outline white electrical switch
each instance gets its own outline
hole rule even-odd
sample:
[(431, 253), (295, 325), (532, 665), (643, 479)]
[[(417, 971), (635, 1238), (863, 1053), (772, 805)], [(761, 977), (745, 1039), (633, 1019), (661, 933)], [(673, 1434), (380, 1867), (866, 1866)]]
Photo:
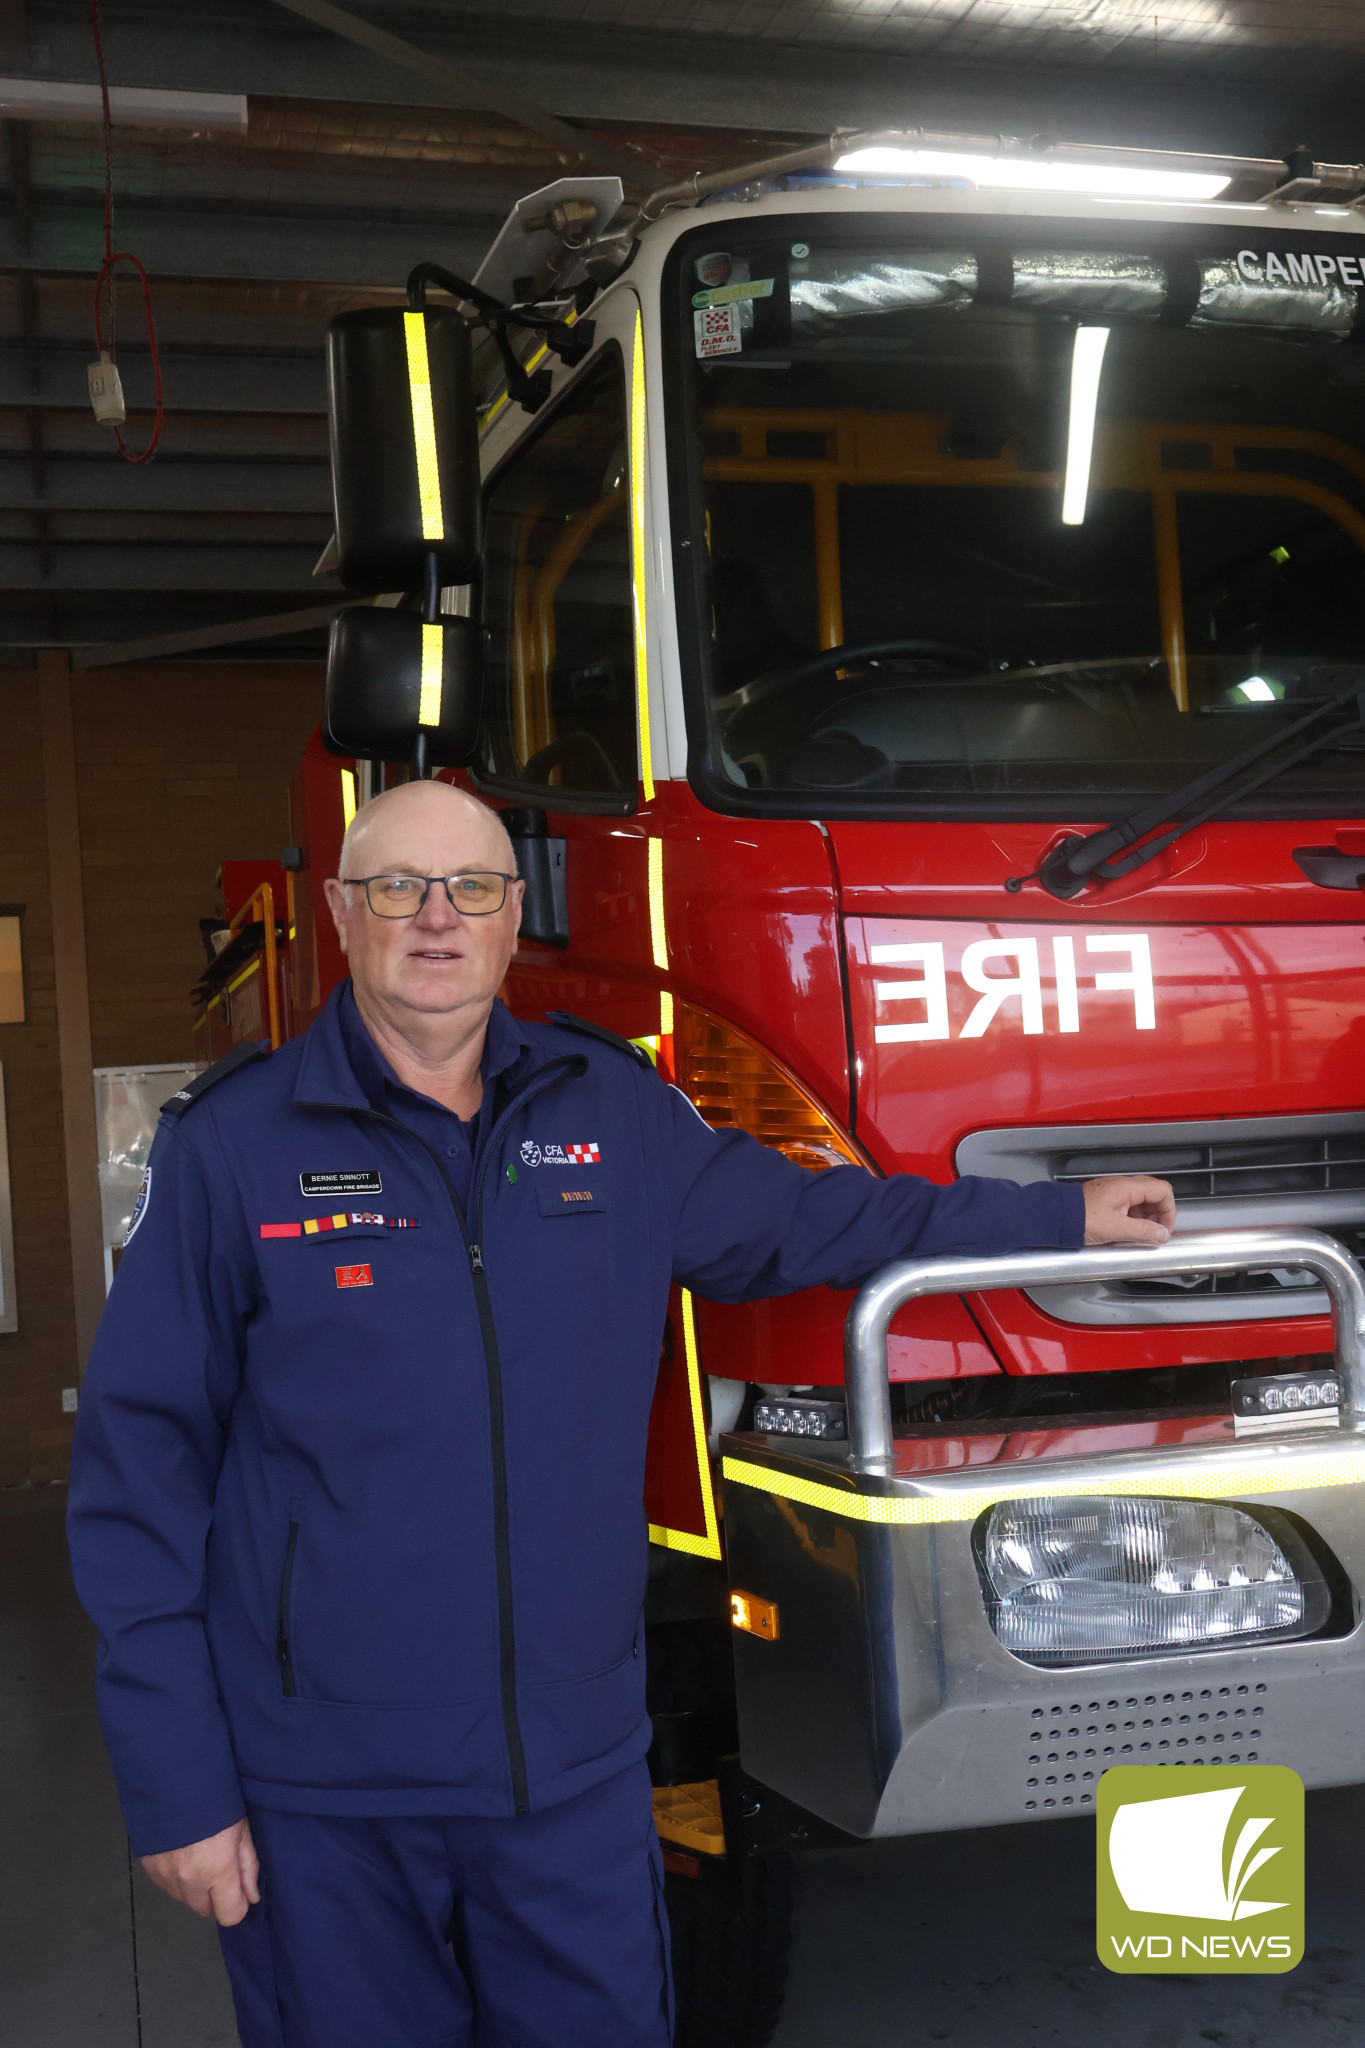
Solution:
[(61, 1397), (62, 1413), (73, 1414), (77, 1411), (78, 1403), (78, 1390), (74, 1387), (66, 1387), (61, 1390)]
[(99, 361), (89, 364), (87, 372), (90, 399), (97, 423), (114, 428), (122, 426), (126, 420), (126, 410), (119, 372), (107, 350), (101, 352)]

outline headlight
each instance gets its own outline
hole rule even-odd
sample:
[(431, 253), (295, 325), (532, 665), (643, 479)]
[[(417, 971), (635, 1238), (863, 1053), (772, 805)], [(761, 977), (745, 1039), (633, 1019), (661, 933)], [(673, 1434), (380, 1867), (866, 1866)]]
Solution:
[(978, 1542), (992, 1626), (1003, 1647), (1026, 1662), (1054, 1666), (1295, 1638), (1313, 1634), (1329, 1618), (1331, 1597), (1322, 1572), (1283, 1517), (1273, 1516), (1274, 1532), (1249, 1512), (1221, 1503), (1163, 1498), (1054, 1496), (1000, 1502), (989, 1512)]

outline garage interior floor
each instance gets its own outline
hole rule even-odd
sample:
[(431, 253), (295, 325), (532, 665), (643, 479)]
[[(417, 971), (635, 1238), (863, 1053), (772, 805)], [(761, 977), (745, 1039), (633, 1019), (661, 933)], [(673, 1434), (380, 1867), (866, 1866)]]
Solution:
[[(1059, 2048), (1182, 2048), (1225, 2040), (1239, 2048), (1327, 2048), (1360, 2040), (1365, 2002), (1365, 1787), (1308, 1795), (1308, 1957), (1287, 1977), (1118, 1977), (1101, 1970), (1093, 1950), (1093, 1830), (1083, 1821), (921, 1838), (808, 1855), (801, 1865), (788, 2007), (772, 2048), (918, 2048), (929, 2041), (964, 2048), (1049, 2044)], [(62, 1489), (0, 1496), (0, 2036), (6, 2048), (237, 2048), (231, 2008), (212, 1930), (158, 1894), (131, 1862), (92, 1708), (92, 1636), (71, 1591), (61, 1526)]]

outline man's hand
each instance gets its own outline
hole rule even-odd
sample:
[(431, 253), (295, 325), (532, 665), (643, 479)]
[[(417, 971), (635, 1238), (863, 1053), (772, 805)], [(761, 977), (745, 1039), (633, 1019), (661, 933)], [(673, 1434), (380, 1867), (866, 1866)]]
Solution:
[(243, 1819), (212, 1837), (178, 1849), (141, 1858), (142, 1864), (154, 1884), (203, 1918), (213, 1918), (222, 1926), (234, 1926), (244, 1919), (250, 1906), (259, 1901), (259, 1865), (247, 1821)]
[(1084, 1183), (1085, 1245), (1136, 1244), (1160, 1245), (1168, 1240), (1175, 1225), (1176, 1210), (1173, 1190), (1166, 1181), (1143, 1175), (1110, 1175)]

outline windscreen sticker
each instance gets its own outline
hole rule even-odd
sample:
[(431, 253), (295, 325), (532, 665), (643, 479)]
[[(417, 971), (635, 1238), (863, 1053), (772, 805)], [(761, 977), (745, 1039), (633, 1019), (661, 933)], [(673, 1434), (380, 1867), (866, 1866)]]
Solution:
[(768, 298), (772, 296), (775, 279), (763, 279), (735, 281), (699, 291), (694, 294), (692, 302), (694, 308), (711, 308)]
[(731, 303), (716, 307), (708, 307), (694, 312), (695, 353), (698, 358), (708, 358), (742, 352), (742, 345), (738, 307)]

